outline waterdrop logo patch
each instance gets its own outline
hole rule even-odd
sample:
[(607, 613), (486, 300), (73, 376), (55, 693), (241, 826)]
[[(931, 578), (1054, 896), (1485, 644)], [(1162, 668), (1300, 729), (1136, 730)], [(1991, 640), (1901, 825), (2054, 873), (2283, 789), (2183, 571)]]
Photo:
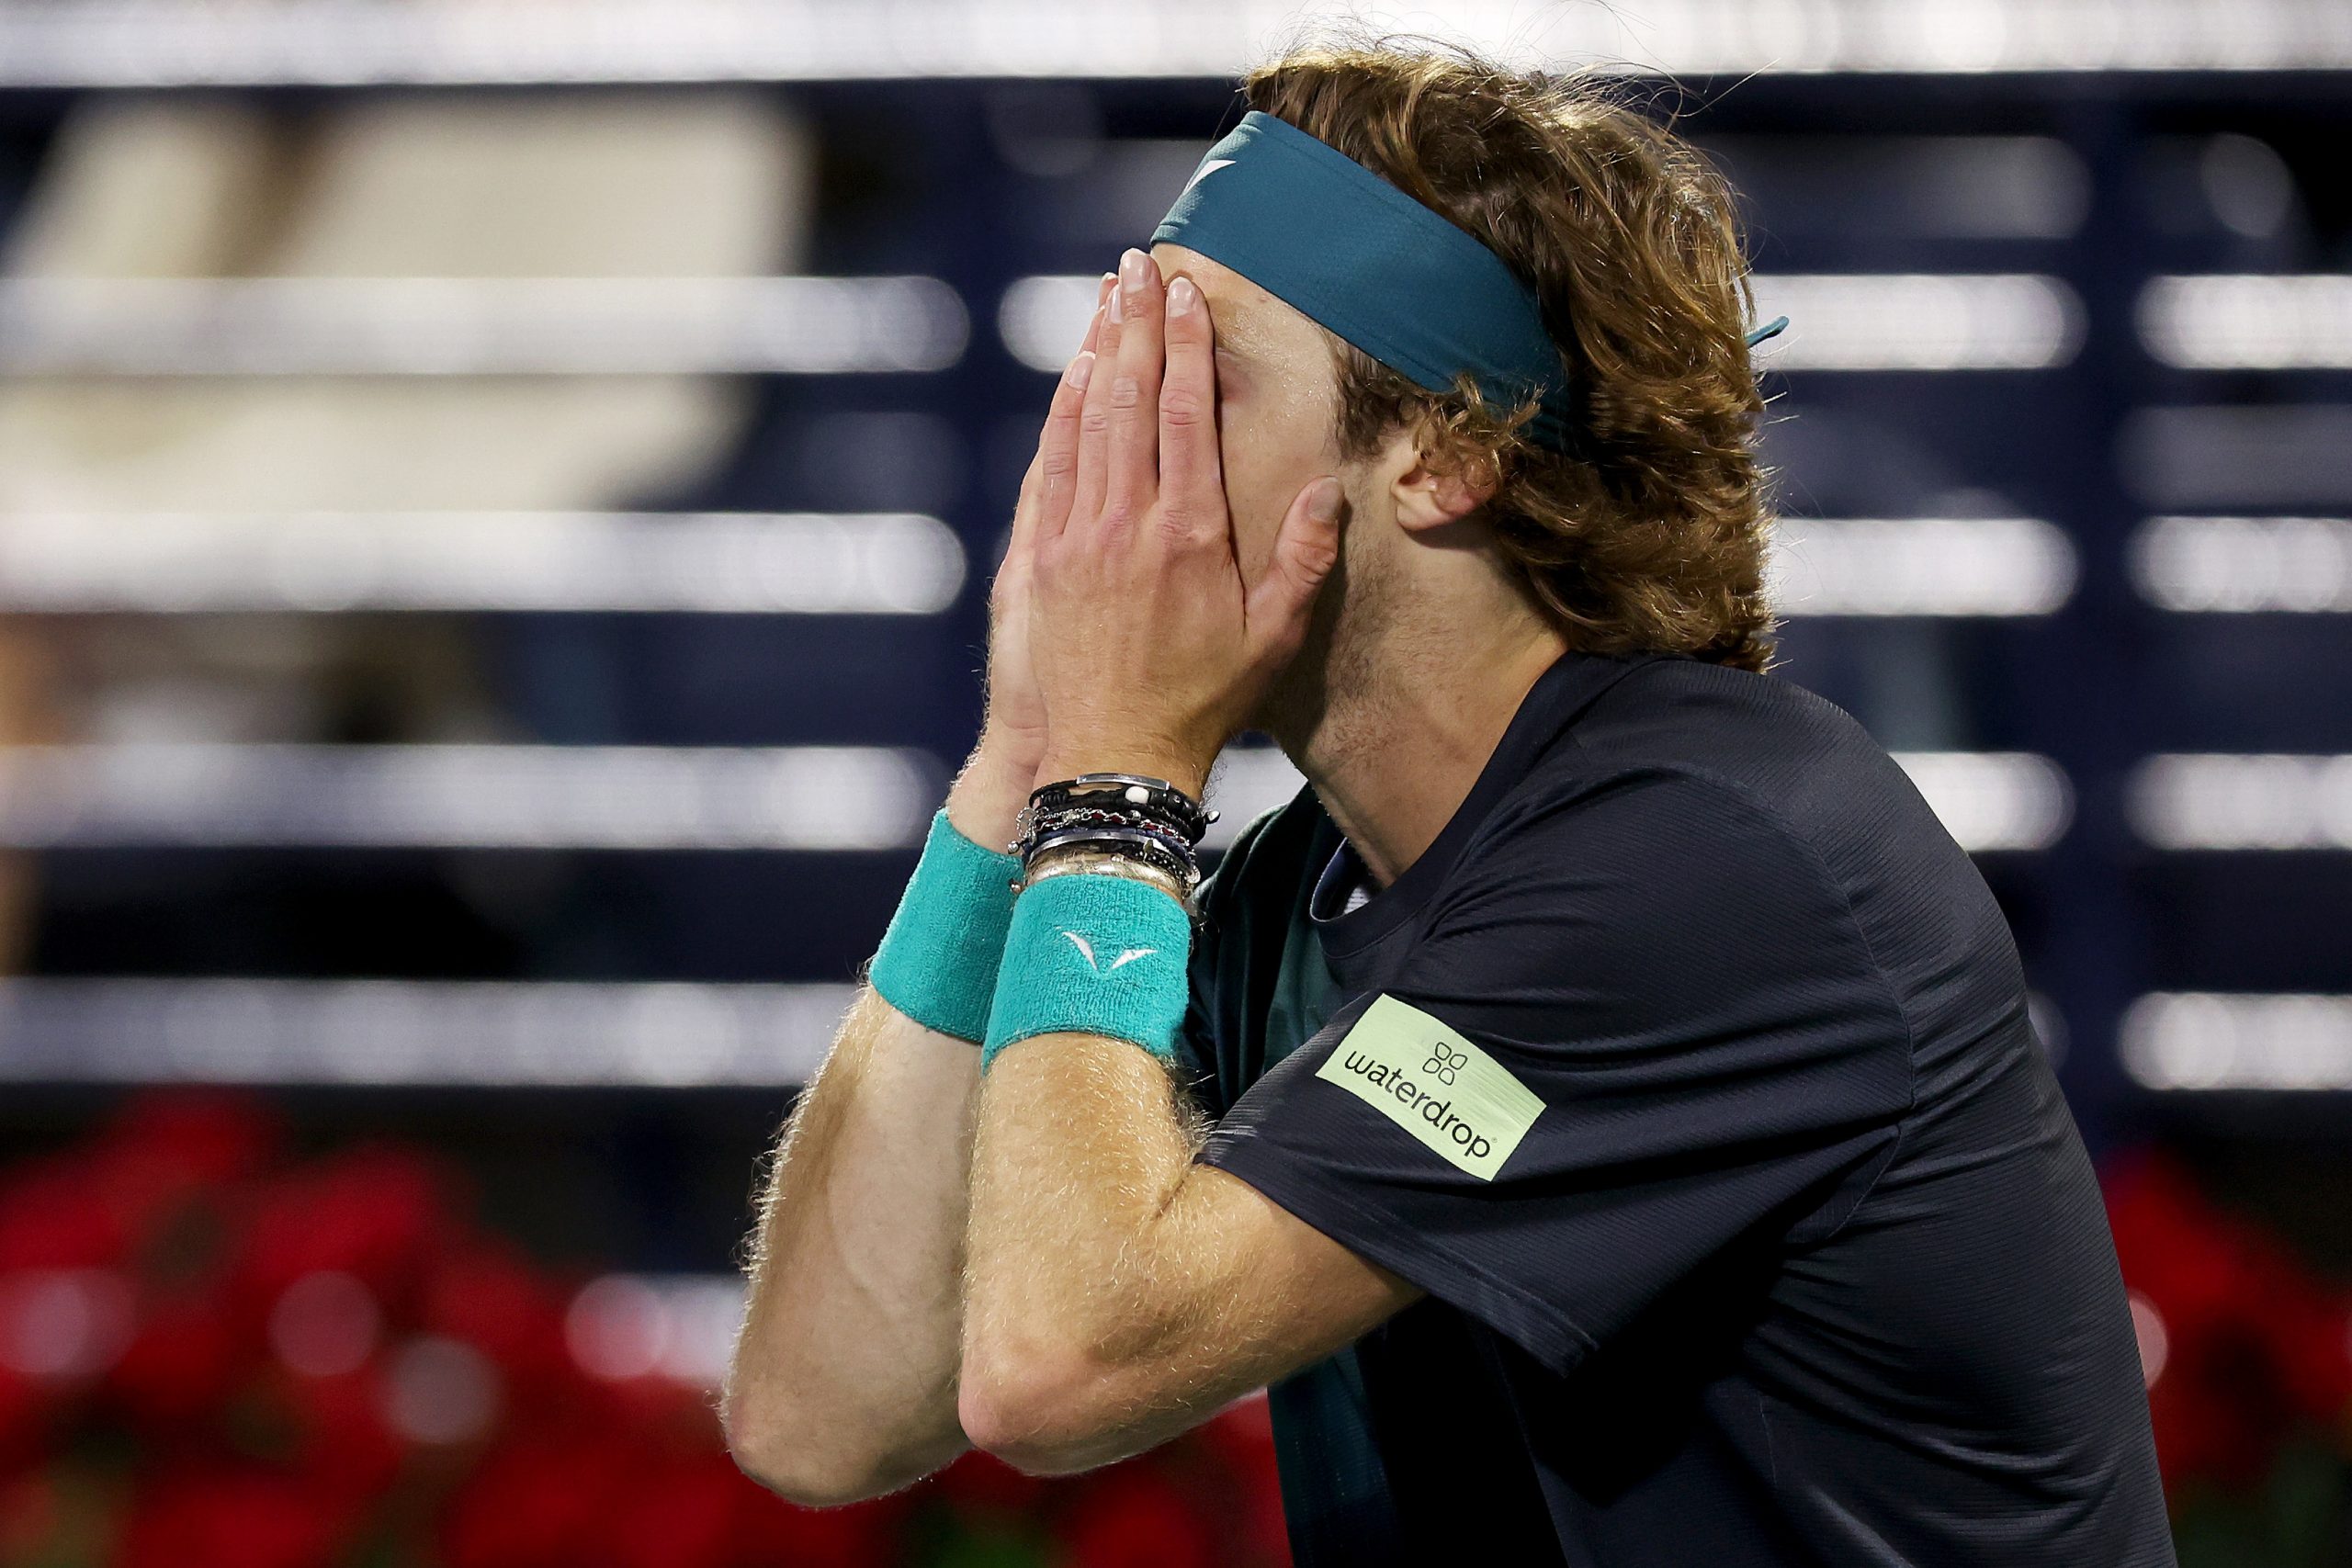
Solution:
[(1384, 993), (1378, 995), (1314, 1074), (1354, 1094), (1448, 1162), (1482, 1180), (1492, 1180), (1544, 1108), (1542, 1099), (1479, 1047), (1429, 1013)]

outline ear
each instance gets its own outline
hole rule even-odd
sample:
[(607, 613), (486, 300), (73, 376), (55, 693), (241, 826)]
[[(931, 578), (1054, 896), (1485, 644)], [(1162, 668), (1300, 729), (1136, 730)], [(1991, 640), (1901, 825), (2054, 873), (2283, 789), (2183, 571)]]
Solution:
[(1427, 455), (1408, 439), (1401, 444), (1396, 459), (1403, 467), (1391, 482), (1396, 522), (1412, 533), (1444, 526), (1464, 517), (1492, 497), (1499, 484), (1491, 459), (1474, 459), (1462, 473), (1442, 472), (1430, 466)]

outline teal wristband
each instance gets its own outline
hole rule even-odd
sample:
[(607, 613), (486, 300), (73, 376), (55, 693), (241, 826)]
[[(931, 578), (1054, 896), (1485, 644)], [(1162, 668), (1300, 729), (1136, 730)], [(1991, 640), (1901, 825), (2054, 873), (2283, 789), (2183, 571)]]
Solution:
[(954, 827), (944, 806), (933, 818), (919, 862), (868, 970), (867, 982), (892, 1008), (927, 1028), (974, 1043), (986, 1037), (998, 972), (1013, 911), (1012, 882), (1022, 872), (1021, 857), (980, 846)]
[(1032, 1035), (1069, 1031), (1106, 1036), (1136, 1043), (1164, 1060), (1172, 1057), (1188, 998), (1191, 917), (1175, 897), (1148, 883), (1111, 874), (1072, 872), (1035, 883), (1017, 896), (981, 1055), (983, 1074), (1006, 1046)]

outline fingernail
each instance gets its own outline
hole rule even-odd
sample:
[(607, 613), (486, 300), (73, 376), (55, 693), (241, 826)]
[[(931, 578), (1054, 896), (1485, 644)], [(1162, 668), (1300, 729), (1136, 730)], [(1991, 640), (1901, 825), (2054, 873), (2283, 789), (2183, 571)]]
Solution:
[(1090, 351), (1076, 356), (1066, 371), (1066, 380), (1073, 389), (1083, 390), (1089, 382), (1094, 362), (1094, 355)]
[(1107, 321), (1112, 323), (1118, 323), (1122, 318), (1121, 303), (1122, 299), (1122, 291), (1114, 287), (1107, 302)]
[(1121, 276), (1125, 292), (1131, 296), (1140, 292), (1146, 280), (1146, 272), (1149, 263), (1148, 255), (1137, 249), (1129, 248), (1121, 256)]
[(1340, 502), (1341, 487), (1335, 479), (1324, 479), (1309, 502), (1309, 514), (1318, 522), (1327, 522), (1335, 517)]
[(1189, 277), (1180, 277), (1170, 285), (1168, 297), (1168, 308), (1170, 314), (1177, 316), (1188, 315), (1194, 308), (1199, 299), (1197, 288)]

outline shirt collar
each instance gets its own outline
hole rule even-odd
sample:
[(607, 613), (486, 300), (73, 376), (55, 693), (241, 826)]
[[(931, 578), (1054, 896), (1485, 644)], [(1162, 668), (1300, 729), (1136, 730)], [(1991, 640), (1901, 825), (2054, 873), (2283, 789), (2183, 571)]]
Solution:
[(1672, 654), (1601, 655), (1568, 649), (1541, 673), (1526, 694), (1468, 793), (1432, 843), (1389, 885), (1353, 909), (1344, 908), (1348, 889), (1368, 875), (1360, 856), (1325, 813), (1317, 830), (1317, 844), (1329, 846), (1308, 902), (1308, 918), (1330, 959), (1359, 953), (1386, 935), (1415, 913), (1436, 889), (1498, 799), (1527, 774), (1535, 762), (1596, 698), (1638, 666)]

